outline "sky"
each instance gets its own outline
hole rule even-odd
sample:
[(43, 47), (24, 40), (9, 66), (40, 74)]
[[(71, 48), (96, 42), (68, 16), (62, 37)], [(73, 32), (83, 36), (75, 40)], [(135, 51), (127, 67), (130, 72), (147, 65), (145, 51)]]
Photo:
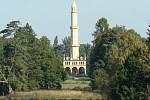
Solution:
[[(32, 26), (38, 37), (45, 36), (46, 36), (53, 42), (55, 36), (57, 35), (61, 43), (61, 39), (65, 37), (66, 36), (70, 36), (70, 32), (71, 8), (72, 0), (0, 0), (0, 30), (4, 29), (9, 22), (12, 21), (17, 20), (21, 21), (22, 24), (28, 23)], [(91, 43), (92, 39), (93, 39), (92, 34), (95, 30), (95, 25), (98, 19), (102, 17), (108, 18), (108, 22), (111, 28), (112, 27), (118, 25), (122, 25), (129, 29), (131, 28), (138, 32), (142, 37), (147, 37), (146, 30), (148, 27), (149, 22), (150, 24), (150, 14), (149, 10), (150, 8), (149, 3), (150, 5), (150, 0), (76, 0), (78, 8), (78, 15), (79, 35), (79, 39), (80, 43)]]

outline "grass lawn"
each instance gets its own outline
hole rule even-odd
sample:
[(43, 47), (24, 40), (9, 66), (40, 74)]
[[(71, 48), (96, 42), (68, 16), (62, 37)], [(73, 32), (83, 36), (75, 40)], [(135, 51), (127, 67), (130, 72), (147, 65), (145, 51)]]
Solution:
[(89, 87), (90, 81), (89, 79), (83, 79), (76, 77), (72, 78), (74, 79), (69, 79), (61, 83), (62, 85), (62, 89), (70, 89), (68, 90), (73, 89), (77, 87), (84, 88)]
[[(75, 99), (81, 100), (81, 99), (83, 100), (84, 99), (86, 100), (91, 98), (99, 100), (101, 99), (101, 95), (97, 94), (98, 93), (86, 92), (79, 91), (67, 90), (42, 90), (40, 91), (24, 92), (16, 92), (15, 94), (8, 96), (8, 100), (10, 99), (13, 100), (45, 100), (43, 99), (51, 100), (55, 100), (60, 99), (58, 100), (66, 99), (70, 100)], [(1, 96), (1, 100), (2, 100), (4, 99), (4, 96), (3, 99), (2, 99), (2, 97)]]
[[(12, 95), (8, 96), (7, 97), (11, 97), (5, 100), (10, 100), (10, 99), (13, 100), (61, 100), (59, 99), (64, 100), (96, 100), (94, 99), (99, 100), (101, 100), (102, 96), (99, 94), (87, 91), (75, 91), (74, 89), (77, 88), (80, 90), (80, 89), (89, 88), (90, 88), (89, 83), (90, 85), (90, 79), (89, 79), (86, 77), (69, 77), (71, 78), (67, 78), (69, 79), (61, 83), (62, 85), (62, 90), (43, 90), (27, 92), (17, 92)], [(4, 98), (7, 98), (5, 97), (0, 97), (0, 100), (4, 100)]]
[(5, 100), (5, 96), (0, 96), (0, 100)]

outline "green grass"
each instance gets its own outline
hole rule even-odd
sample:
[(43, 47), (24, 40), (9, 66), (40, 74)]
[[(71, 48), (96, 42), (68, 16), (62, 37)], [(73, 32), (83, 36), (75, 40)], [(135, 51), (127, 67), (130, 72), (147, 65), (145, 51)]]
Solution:
[(0, 96), (0, 100), (5, 100), (5, 96)]
[[(91, 87), (89, 86), (90, 82), (90, 79), (87, 77), (69, 77), (68, 80), (65, 81), (61, 83), (62, 85), (62, 90), (43, 90), (39, 91), (25, 92), (16, 92), (15, 94), (8, 96), (9, 97), (11, 97), (7, 100), (11, 99), (12, 100), (45, 100), (43, 99), (48, 100), (53, 100), (62, 99), (73, 100), (71, 99), (86, 100), (92, 98), (91, 100), (94, 99), (101, 100), (102, 96), (100, 94), (87, 91), (84, 90)], [(0, 100), (2, 100), (6, 97), (0, 97)], [(77, 90), (79, 91), (74, 91)]]
[(77, 87), (84, 88), (85, 88), (89, 87), (90, 81), (90, 80), (85, 79), (87, 80), (82, 80), (79, 78), (73, 78), (75, 79), (70, 79), (65, 81), (61, 83), (62, 85), (62, 89), (73, 89)]
[[(101, 100), (99, 99), (101, 99), (101, 95), (97, 94), (98, 93), (86, 92), (79, 91), (67, 90), (48, 90), (50, 91), (46, 90), (42, 90), (40, 91), (24, 92), (16, 92), (15, 94), (8, 96), (8, 100), (10, 99), (13, 100), (43, 100), (45, 99), (50, 100), (65, 99), (71, 99), (69, 100), (76, 99), (84, 99), (86, 100), (90, 98), (97, 99)], [(3, 98), (4, 100), (4, 97)]]

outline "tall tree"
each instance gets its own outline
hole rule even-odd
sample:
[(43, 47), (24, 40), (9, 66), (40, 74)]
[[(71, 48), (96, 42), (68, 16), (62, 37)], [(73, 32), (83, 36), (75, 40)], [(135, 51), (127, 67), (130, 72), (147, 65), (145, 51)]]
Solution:
[[(98, 89), (99, 92), (106, 96), (110, 97), (111, 99), (118, 100), (133, 100), (137, 99), (137, 100), (141, 99), (146, 100), (149, 94), (149, 87), (150, 83), (149, 76), (149, 58), (148, 47), (147, 47), (145, 42), (135, 31), (131, 29), (129, 30), (124, 27), (117, 26), (113, 28), (109, 28), (108, 30), (103, 31), (99, 31), (103, 25), (99, 25), (99, 28), (96, 28), (96, 31), (97, 35), (95, 36), (93, 49), (92, 49), (91, 53), (90, 62), (91, 76), (92, 80), (91, 85), (93, 89)], [(140, 78), (137, 76), (141, 75), (141, 77)]]
[(61, 59), (63, 59), (64, 49), (62, 44), (58, 44), (58, 37), (57, 35), (54, 39), (54, 43), (53, 46), (55, 54), (55, 55)]
[(149, 28), (148, 28), (146, 33), (148, 34), (148, 44), (150, 48), (150, 23), (148, 26)]
[(13, 21), (8, 24), (7, 25), (6, 29), (5, 29), (1, 31), (0, 32), (2, 35), (3, 33), (3, 51), (4, 49), (3, 53), (2, 57), (4, 57), (0, 60), (2, 60), (0, 66), (1, 64), (0, 73), (2, 77), (2, 79), (1, 83), (5, 83), (8, 88), (8, 92), (11, 93), (12, 93), (13, 89), (12, 88), (12, 81), (11, 81), (13, 74), (12, 76), (13, 70), (14, 69), (15, 69), (14, 63), (15, 63), (16, 47), (16, 46), (13, 41), (13, 38), (8, 39), (8, 37), (15, 35), (16, 32), (19, 27), (20, 26), (18, 26), (20, 22), (18, 21)]
[(91, 45), (87, 43), (88, 44), (80, 44), (80, 50), (79, 48), (80, 52), (80, 56), (89, 58), (90, 53), (91, 49)]
[(7, 25), (6, 29), (5, 29), (1, 31), (2, 37), (0, 37), (0, 95), (3, 95), (9, 92), (16, 91), (20, 91), (33, 90), (42, 89), (61, 88), (60, 81), (64, 80), (65, 76), (64, 71), (62, 67), (62, 63), (60, 58), (54, 53), (54, 51), (53, 47), (47, 37), (43, 37), (39, 39), (37, 38), (35, 33), (32, 28), (28, 23), (24, 26), (19, 26), (19, 22), (18, 21), (14, 21)]
[(62, 42), (64, 49), (64, 54), (69, 57), (72, 55), (70, 55), (71, 47), (71, 37), (69, 35), (67, 38), (66, 36), (63, 40), (62, 38)]
[(100, 33), (103, 33), (108, 31), (109, 29), (109, 25), (107, 19), (103, 17), (104, 18), (100, 18), (97, 22), (95, 26), (96, 30), (93, 35), (95, 37), (98, 35), (100, 35)]
[(63, 70), (62, 68), (61, 61), (56, 57), (48, 39), (48, 38), (43, 36), (40, 40), (41, 42), (40, 48), (41, 50), (41, 64), (42, 62), (41, 66), (42, 64), (41, 68), (43, 72), (41, 83), (41, 87), (45, 89), (56, 88), (61, 88), (61, 86), (60, 82), (62, 79)]
[[(150, 29), (147, 29), (147, 35), (149, 36), (148, 39), (150, 42)], [(147, 26), (150, 28), (150, 25)]]
[(58, 37), (57, 35), (54, 39), (54, 44), (53, 45), (54, 47), (58, 45)]

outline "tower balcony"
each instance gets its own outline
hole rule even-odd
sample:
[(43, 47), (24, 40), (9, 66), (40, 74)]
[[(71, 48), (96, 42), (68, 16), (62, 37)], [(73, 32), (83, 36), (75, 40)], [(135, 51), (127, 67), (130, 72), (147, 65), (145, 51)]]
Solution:
[(66, 66), (66, 65), (69, 66), (75, 65), (76, 66), (86, 66), (86, 60), (64, 60), (63, 65)]

